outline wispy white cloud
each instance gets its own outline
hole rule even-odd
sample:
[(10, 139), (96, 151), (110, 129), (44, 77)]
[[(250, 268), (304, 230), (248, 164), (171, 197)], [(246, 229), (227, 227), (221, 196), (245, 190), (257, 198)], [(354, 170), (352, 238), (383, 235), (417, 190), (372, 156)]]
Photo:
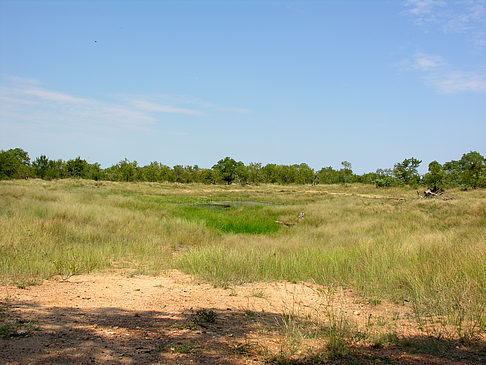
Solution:
[(56, 125), (64, 128), (69, 127), (74, 128), (79, 127), (88, 128), (120, 128), (143, 129), (157, 122), (155, 116), (132, 107), (127, 107), (123, 103), (115, 101), (110, 102), (80, 97), (44, 88), (40, 85), (29, 80), (9, 77), (0, 85), (0, 121), (4, 123), (18, 123), (44, 125)]
[[(405, 0), (405, 12), (415, 24), (429, 31), (438, 31), (444, 34), (462, 34), (462, 39), (465, 44), (473, 44), (475, 48), (474, 53), (484, 52), (483, 48), (486, 47), (486, 0), (459, 0), (455, 1), (439, 0)], [(467, 65), (451, 65), (440, 55), (417, 52), (409, 59), (399, 64), (411, 71), (419, 72), (426, 85), (435, 88), (439, 93), (486, 92), (486, 73), (484, 67)]]
[(77, 97), (63, 93), (48, 90), (38, 87), (28, 87), (14, 90), (11, 92), (23, 95), (27, 97), (31, 96), (45, 101), (50, 101), (58, 103), (80, 104), (89, 104), (93, 102), (87, 99)]
[(411, 68), (417, 70), (425, 71), (433, 69), (444, 66), (445, 62), (441, 56), (437, 55), (420, 53), (416, 53), (411, 64)]
[(400, 66), (405, 66), (405, 70), (420, 72), (421, 77), (426, 85), (435, 89), (439, 92), (449, 94), (464, 92), (477, 92), (481, 93), (486, 92), (486, 70), (471, 71), (457, 70), (452, 67), (439, 55), (420, 53), (415, 53), (413, 57), (400, 63)]
[(415, 23), (421, 25), (437, 21), (437, 17), (438, 9), (442, 8), (446, 5), (444, 0), (407, 0), (406, 3), (407, 12), (411, 15)]
[(152, 109), (163, 109), (173, 104), (185, 106), (183, 107), (177, 107), (177, 109), (184, 113), (197, 115), (204, 114), (211, 111), (237, 113), (250, 113), (251, 110), (244, 108), (218, 105), (189, 95), (179, 95), (157, 94), (141, 96), (124, 96), (129, 103), (135, 103), (143, 108)]
[[(144, 130), (151, 129), (156, 123), (167, 121), (167, 114), (184, 115), (188, 117), (197, 117), (212, 111), (246, 112), (246, 109), (230, 108), (225, 108), (189, 97), (174, 97), (155, 95), (144, 95), (130, 96), (124, 95), (112, 96), (102, 100), (77, 96), (44, 87), (39, 81), (19, 77), (7, 76), (0, 78), (0, 124), (5, 125), (13, 124), (42, 126), (52, 128), (56, 127), (80, 130), (91, 129), (135, 129)], [(168, 133), (184, 134), (180, 131), (168, 131)]]
[(455, 71), (451, 71), (440, 74), (435, 74), (427, 75), (425, 79), (426, 83), (434, 87), (440, 92), (450, 94), (469, 91), (472, 92), (477, 92), (486, 93), (486, 73)]
[(31, 78), (21, 77), (9, 75), (2, 75), (2, 79), (6, 82), (17, 84), (26, 85), (40, 85), (40, 81)]
[(250, 113), (251, 111), (250, 109), (234, 107), (223, 106), (211, 103), (200, 99), (188, 98), (186, 101), (195, 105), (211, 110), (219, 111), (223, 112), (242, 113)]
[(191, 115), (202, 115), (203, 112), (196, 110), (184, 108), (176, 107), (170, 105), (160, 104), (144, 100), (136, 100), (131, 101), (132, 105), (136, 107), (137, 109), (150, 112), (174, 113), (177, 113)]
[(469, 41), (473, 42), (475, 46), (480, 47), (486, 46), (486, 0), (466, 0), (456, 1), (434, 0), (406, 0), (405, 5), (406, 13), (415, 24), (428, 28), (437, 28), (441, 31), (447, 33), (461, 33), (465, 35)]

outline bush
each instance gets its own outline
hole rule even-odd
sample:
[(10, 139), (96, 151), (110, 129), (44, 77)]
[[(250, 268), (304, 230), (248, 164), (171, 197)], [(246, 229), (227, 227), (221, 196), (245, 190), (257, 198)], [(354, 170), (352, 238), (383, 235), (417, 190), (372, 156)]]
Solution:
[(377, 178), (375, 181), (376, 188), (377, 187), (385, 187), (396, 186), (397, 184), (396, 179), (390, 176), (382, 176), (384, 177)]

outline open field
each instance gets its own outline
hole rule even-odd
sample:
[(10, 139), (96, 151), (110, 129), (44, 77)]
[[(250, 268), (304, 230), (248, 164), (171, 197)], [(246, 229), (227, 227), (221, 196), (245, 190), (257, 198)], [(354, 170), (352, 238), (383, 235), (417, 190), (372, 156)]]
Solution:
[[(369, 361), (384, 360), (386, 351), (393, 348), (403, 348), (407, 339), (415, 344), (434, 339), (420, 348), (430, 357), (399, 361), (406, 363), (443, 361), (476, 363), (484, 353), (486, 315), (486, 190), (463, 191), (451, 190), (446, 193), (455, 200), (419, 200), (414, 190), (402, 188), (378, 189), (370, 185), (273, 186), (221, 186), (99, 182), (80, 180), (51, 181), (0, 181), (0, 278), (3, 284), (6, 309), (19, 297), (27, 308), (33, 299), (25, 297), (23, 289), (54, 277), (59, 286), (76, 279), (72, 275), (100, 272), (110, 275), (124, 275), (128, 283), (143, 274), (164, 276), (176, 269), (215, 286), (213, 296), (230, 299), (233, 292), (239, 297), (274, 300), (267, 287), (276, 283), (311, 286), (319, 299), (307, 301), (304, 307), (314, 309), (314, 314), (307, 313), (295, 298), (286, 300), (287, 306), (272, 305), (273, 321), (279, 324), (275, 330), (286, 339), (274, 350), (271, 345), (265, 351), (238, 348), (239, 355), (229, 355), (237, 364), (246, 361), (245, 352), (259, 361), (346, 361), (353, 358), (348, 349), (376, 349), (382, 356)], [(205, 303), (202, 308), (211, 307), (221, 319), (224, 303)], [(14, 328), (6, 315), (0, 318), (0, 329)], [(249, 296), (240, 285), (263, 285)], [(354, 296), (338, 300), (334, 296), (350, 289)], [(268, 337), (268, 331), (254, 329), (251, 337), (258, 333)], [(12, 312), (29, 317), (28, 310), (16, 312)], [(248, 307), (241, 310), (241, 315), (254, 310)], [(324, 307), (312, 303), (322, 303), (323, 297), (328, 304)], [(123, 308), (110, 301), (109, 308)], [(457, 347), (462, 354), (448, 354)], [(276, 224), (277, 220), (291, 225)], [(304, 219), (297, 218), (304, 211)]]

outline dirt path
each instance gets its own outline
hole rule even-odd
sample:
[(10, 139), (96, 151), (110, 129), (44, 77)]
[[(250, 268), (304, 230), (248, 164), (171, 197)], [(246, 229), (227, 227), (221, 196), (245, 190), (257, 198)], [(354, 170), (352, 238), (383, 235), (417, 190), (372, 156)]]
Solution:
[[(1, 287), (1, 296), (9, 298), (8, 306), (10, 311), (23, 320), (32, 320), (35, 325), (40, 327), (40, 331), (28, 331), (28, 336), (0, 341), (0, 362), (11, 364), (38, 363), (118, 363), (125, 364), (148, 363), (262, 363), (256, 358), (244, 356), (250, 342), (258, 343), (257, 328), (252, 319), (256, 316), (270, 325), (285, 307), (292, 294), (317, 295), (310, 289), (303, 286), (285, 284), (240, 286), (232, 289), (222, 289), (192, 281), (190, 277), (175, 271), (161, 277), (142, 276), (129, 278), (120, 275), (106, 274), (81, 275), (72, 277), (65, 281), (54, 280), (46, 281), (42, 285), (23, 289)], [(213, 311), (216, 321), (210, 324), (205, 317)], [(272, 347), (272, 336), (266, 339), (268, 346)]]
[[(202, 364), (259, 364), (267, 362), (273, 354), (278, 354), (283, 348), (282, 330), (286, 323), (283, 319), (289, 314), (317, 318), (332, 305), (364, 322), (381, 315), (396, 316), (392, 306), (381, 305), (372, 307), (353, 295), (350, 291), (340, 291), (324, 294), (311, 285), (280, 283), (257, 283), (225, 289), (194, 281), (188, 276), (174, 270), (161, 277), (136, 276), (130, 277), (117, 274), (95, 274), (74, 276), (66, 280), (55, 279), (46, 281), (41, 285), (22, 289), (0, 286), (0, 296), (6, 313), (20, 324), (17, 336), (0, 339), (0, 364), (9, 364)], [(428, 355), (414, 355), (399, 351), (385, 355), (395, 362), (406, 364), (433, 363), (475, 363), (470, 361), (448, 361)], [(405, 327), (409, 322), (408, 311), (402, 308), (400, 314)]]

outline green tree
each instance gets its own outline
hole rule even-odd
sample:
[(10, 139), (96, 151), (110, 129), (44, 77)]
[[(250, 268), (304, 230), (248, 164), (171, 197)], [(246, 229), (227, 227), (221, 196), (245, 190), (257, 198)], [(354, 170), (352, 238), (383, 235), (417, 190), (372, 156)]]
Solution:
[(459, 165), (461, 170), (461, 174), (460, 181), (466, 187), (478, 188), (481, 179), (486, 173), (486, 159), (479, 153), (474, 151), (463, 155), (459, 161)]
[(168, 166), (160, 163), (159, 165), (160, 169), (160, 181), (170, 182), (174, 182), (175, 180), (174, 173), (172, 169)]
[(198, 165), (193, 165), (195, 166), (187, 166), (185, 167), (188, 174), (188, 178), (190, 183), (198, 182), (198, 181), (200, 174), (200, 170), (201, 170)]
[(301, 163), (301, 164), (297, 166), (297, 171), (295, 183), (300, 184), (312, 184), (314, 181), (315, 177), (315, 173), (313, 169), (309, 167), (306, 163)]
[(297, 174), (298, 166), (299, 165), (293, 165), (289, 166), (285, 165), (277, 165), (277, 170), (278, 182), (281, 184), (290, 184), (295, 183)]
[(30, 163), (30, 158), (27, 152), (19, 148), (9, 150), (14, 154), (16, 158), (21, 164), (25, 165), (29, 165)]
[(218, 173), (220, 177), (226, 184), (230, 185), (236, 178), (236, 172), (237, 168), (241, 162), (239, 163), (230, 157), (226, 157), (226, 158), (219, 160), (218, 163), (213, 166), (213, 170)]
[(342, 173), (344, 180), (344, 184), (345, 186), (350, 177), (352, 177), (352, 170), (351, 163), (347, 161), (345, 161), (341, 162), (342, 167), (343, 165)]
[(245, 185), (248, 183), (249, 175), (249, 170), (247, 166), (246, 166), (241, 162), (237, 162), (236, 171), (235, 170), (236, 175), (236, 179), (241, 185)]
[(266, 165), (262, 168), (262, 170), (265, 184), (266, 183), (275, 183), (279, 182), (279, 178), (277, 166), (276, 164), (271, 163)]
[(339, 173), (330, 166), (327, 167), (323, 168), (322, 168), (317, 172), (317, 176), (319, 184), (338, 184), (340, 181)]
[(424, 177), (424, 181), (428, 187), (432, 192), (436, 192), (444, 187), (444, 182), (445, 174), (441, 164), (436, 161), (434, 161), (429, 164), (428, 169), (428, 173)]
[(205, 184), (216, 184), (217, 180), (216, 174), (213, 170), (209, 169), (202, 169), (200, 175), (201, 182)]
[(445, 176), (445, 185), (450, 186), (457, 186), (460, 184), (461, 174), (462, 173), (459, 161), (453, 160), (445, 163), (444, 162), (443, 169)]
[(40, 156), (36, 158), (32, 164), (33, 167), (35, 172), (36, 176), (42, 179), (46, 178), (47, 171), (49, 168), (49, 160), (46, 155), (40, 155)]
[(158, 162), (154, 161), (148, 165), (144, 166), (141, 168), (143, 177), (143, 180), (146, 181), (155, 182), (160, 181), (160, 167)]
[(56, 160), (51, 160), (44, 155), (40, 155), (42, 156), (37, 157), (32, 164), (36, 176), (43, 179), (49, 180), (64, 177), (65, 167), (65, 163), (62, 159)]
[(30, 160), (27, 152), (19, 148), (15, 148), (7, 151), (0, 151), (0, 179), (25, 178), (29, 177), (31, 175)]
[(49, 160), (48, 165), (44, 178), (48, 180), (57, 179), (65, 177), (64, 175), (65, 167), (65, 162), (61, 159), (57, 159), (59, 160)]
[(376, 178), (374, 182), (377, 187), (386, 187), (399, 185), (399, 181), (395, 178), (393, 176), (393, 171), (390, 169), (377, 169), (376, 172)]
[(416, 184), (420, 182), (420, 176), (418, 173), (418, 168), (422, 161), (412, 157), (408, 159), (405, 159), (402, 163), (398, 163), (394, 165), (393, 173), (396, 179), (398, 179), (401, 183), (411, 185)]
[(68, 160), (65, 164), (66, 171), (68, 176), (76, 178), (86, 177), (85, 176), (89, 167), (89, 165), (86, 160), (82, 159), (78, 156), (76, 159)]
[(190, 166), (188, 167), (184, 167), (181, 165), (176, 165), (173, 167), (173, 171), (175, 178), (175, 182), (182, 183), (187, 183), (191, 182), (191, 175), (190, 170), (191, 172)]
[(120, 180), (123, 181), (129, 182), (130, 181), (135, 181), (135, 180), (137, 176), (137, 168), (138, 166), (137, 161), (130, 162), (129, 160), (125, 158), (125, 159), (119, 162), (118, 167), (118, 172)]
[(100, 164), (98, 163), (94, 163), (92, 164), (88, 164), (88, 166), (84, 171), (85, 177), (89, 179), (95, 180), (95, 181), (107, 179), (104, 172), (101, 168)]
[(262, 168), (262, 164), (260, 163), (249, 163), (248, 168), (248, 179), (250, 183), (257, 185), (263, 182), (264, 178)]
[(4, 150), (0, 151), (0, 179), (7, 179), (14, 178), (14, 175), (17, 173), (18, 169), (18, 160), (16, 159), (14, 154), (9, 151), (2, 151)]

